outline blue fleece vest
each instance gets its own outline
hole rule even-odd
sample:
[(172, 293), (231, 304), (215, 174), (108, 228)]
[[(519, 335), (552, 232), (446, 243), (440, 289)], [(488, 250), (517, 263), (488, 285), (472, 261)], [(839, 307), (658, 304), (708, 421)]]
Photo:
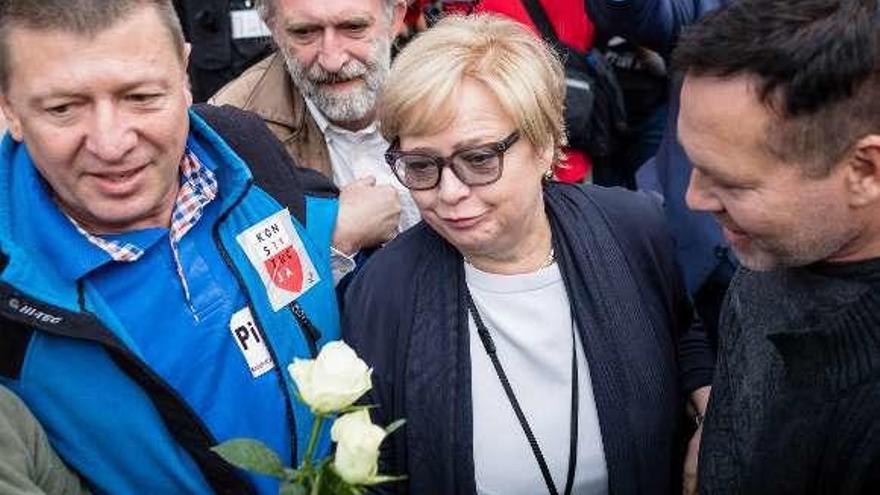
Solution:
[[(290, 465), (304, 452), (312, 420), (309, 411), (290, 396), (291, 381), (285, 367), (295, 357), (310, 357), (313, 348), (338, 337), (338, 318), (329, 262), (329, 247), (337, 206), (334, 198), (306, 197), (305, 226), (294, 218), (294, 225), (322, 280), (296, 301), (322, 336), (313, 344), (288, 306), (273, 312), (259, 276), (234, 238), (241, 232), (284, 207), (251, 183), (251, 173), (225, 142), (194, 113), (190, 138), (201, 160), (214, 166), (221, 192), (180, 247), (196, 310), (202, 309), (200, 324), (194, 324), (170, 258), (167, 236), (164, 232), (133, 232), (130, 238), (148, 245), (146, 257), (126, 266), (101, 260), (102, 253), (89, 250), (78, 233), (48, 222), (27, 225), (54, 208), (23, 146), (6, 139), (0, 149), (0, 208), (0, 248), (7, 261), (0, 277), (0, 315), (16, 323), (4, 332), (25, 334), (26, 352), (17, 376), (0, 379), (24, 399), (44, 425), (61, 457), (84, 476), (98, 493), (240, 493), (237, 482), (246, 476), (218, 462), (202, 449), (206, 439), (218, 442), (241, 435), (261, 438), (275, 448)], [(228, 330), (229, 315), (248, 304), (275, 362), (275, 369), (254, 380)], [(95, 271), (71, 269), (70, 259), (85, 260)], [(277, 484), (259, 482), (258, 493), (277, 493)], [(329, 445), (325, 434), (319, 448), (325, 452)], [(43, 317), (22, 307), (39, 308)]]

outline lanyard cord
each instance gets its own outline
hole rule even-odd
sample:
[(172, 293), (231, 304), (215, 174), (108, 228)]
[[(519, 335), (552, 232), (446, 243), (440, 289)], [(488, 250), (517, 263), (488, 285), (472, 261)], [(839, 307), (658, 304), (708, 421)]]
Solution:
[[(469, 290), (465, 290), (469, 310), (474, 319), (481, 342), (492, 362), (493, 366), (526, 437), (540, 469), (550, 495), (559, 495), (539, 445), (523, 412), (497, 355), (496, 348), (494, 342), (477, 309)], [(572, 360), (570, 438), (569, 460), (564, 495), (571, 495), (577, 461), (579, 395), (578, 390), (578, 371), (576, 357), (576, 346), (574, 322), (574, 316), (572, 313)]]

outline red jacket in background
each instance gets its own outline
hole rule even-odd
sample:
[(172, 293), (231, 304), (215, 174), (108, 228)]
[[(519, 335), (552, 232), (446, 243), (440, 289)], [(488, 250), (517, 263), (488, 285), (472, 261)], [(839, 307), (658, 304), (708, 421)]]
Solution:
[[(587, 52), (592, 46), (594, 38), (594, 26), (588, 17), (582, 0), (538, 0), (554, 27), (557, 36), (563, 43), (580, 52)], [(500, 14), (517, 21), (529, 27), (537, 36), (541, 36), (521, 0), (478, 0), (474, 13), (484, 12)], [(566, 158), (563, 166), (557, 167), (555, 171), (557, 179), (563, 182), (581, 182), (588, 174), (593, 164), (585, 151), (566, 149)], [(423, 8), (431, 1), (428, 0), (416, 0), (410, 4), (408, 15), (414, 21)], [(468, 2), (450, 3), (452, 13), (468, 13), (457, 10)]]
[[(577, 50), (585, 53), (592, 47), (594, 36), (594, 26), (588, 17), (583, 0), (538, 0), (554, 27), (557, 37), (564, 43)], [(474, 12), (488, 12), (501, 14), (518, 21), (532, 29), (534, 33), (540, 37), (540, 32), (532, 21), (526, 9), (521, 0), (481, 0), (477, 6)], [(566, 155), (565, 165), (557, 168), (555, 172), (557, 179), (563, 182), (581, 182), (588, 174), (593, 163), (590, 158), (584, 151), (569, 149), (565, 149)]]
[[(583, 0), (538, 0), (554, 27), (557, 35), (562, 42), (579, 51), (586, 52), (592, 47), (594, 35), (594, 27), (587, 15)], [(521, 0), (481, 0), (476, 7), (475, 12), (491, 12), (501, 14), (523, 23), (532, 29), (540, 37), (540, 33), (528, 14), (527, 10)]]

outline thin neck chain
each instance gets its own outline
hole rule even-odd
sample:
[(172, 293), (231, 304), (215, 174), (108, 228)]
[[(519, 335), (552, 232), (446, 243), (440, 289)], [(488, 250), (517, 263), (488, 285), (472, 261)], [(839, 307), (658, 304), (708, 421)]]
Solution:
[(551, 246), (550, 250), (546, 259), (540, 268), (544, 268), (548, 267), (552, 265), (556, 262), (555, 251), (555, 249)]

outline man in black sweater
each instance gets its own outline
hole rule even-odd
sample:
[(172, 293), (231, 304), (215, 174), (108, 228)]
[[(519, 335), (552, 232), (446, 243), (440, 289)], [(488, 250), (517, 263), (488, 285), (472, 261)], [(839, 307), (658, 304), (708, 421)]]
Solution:
[(719, 359), (702, 438), (699, 473), (700, 493), (785, 494), (880, 494), (880, 12), (877, 0), (741, 0), (705, 18), (684, 36), (672, 58), (684, 75), (678, 131), (681, 142), (694, 165), (687, 196), (689, 207), (714, 214), (743, 266), (732, 282), (721, 320)]

